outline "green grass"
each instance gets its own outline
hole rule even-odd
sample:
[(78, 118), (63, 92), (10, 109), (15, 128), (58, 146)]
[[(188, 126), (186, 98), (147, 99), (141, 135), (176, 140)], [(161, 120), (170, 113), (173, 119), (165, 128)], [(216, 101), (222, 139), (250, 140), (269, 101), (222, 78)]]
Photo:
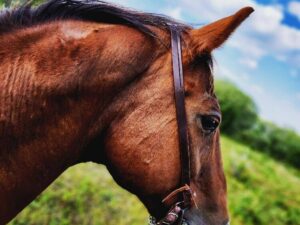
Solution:
[(132, 195), (115, 184), (105, 167), (90, 163), (75, 166), (67, 171), (58, 179), (37, 199), (24, 210), (15, 220), (11, 222), (11, 225), (101, 225), (141, 225), (147, 223), (147, 214), (142, 204), (138, 201), (136, 197)]
[(254, 151), (247, 147), (237, 143), (227, 138), (223, 137), (222, 142), (223, 159), (228, 183), (228, 199), (232, 220), (232, 224), (240, 224), (247, 225), (253, 224), (257, 225), (261, 224), (284, 225), (300, 225), (300, 184), (299, 171), (282, 164), (257, 151)]
[[(13, 220), (9, 225), (65, 225), (69, 224), (88, 225), (143, 225), (147, 224), (147, 212), (135, 197), (117, 186), (109, 175), (104, 167), (92, 164), (86, 164), (84, 165), (79, 165), (68, 170), (35, 201)], [(288, 168), (284, 165), (266, 156), (243, 145), (237, 143), (223, 136), (222, 143), (223, 159), (228, 182), (228, 196), (229, 204), (233, 225), (267, 224), (278, 225), (300, 225), (300, 197), (299, 190), (300, 184), (299, 171), (292, 168)]]

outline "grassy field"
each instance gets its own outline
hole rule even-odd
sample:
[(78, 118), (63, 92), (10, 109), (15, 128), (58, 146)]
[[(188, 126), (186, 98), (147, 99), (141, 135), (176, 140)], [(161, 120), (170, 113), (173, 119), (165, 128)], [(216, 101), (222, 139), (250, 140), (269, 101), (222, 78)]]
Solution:
[[(65, 173), (55, 182), (35, 201), (22, 212), (10, 225), (70, 225), (143, 225), (147, 224), (147, 212), (134, 196), (123, 190), (116, 185), (104, 167), (92, 164), (84, 164), (70, 169)], [(222, 147), (224, 164), (228, 182), (228, 194), (229, 204), (233, 225), (258, 225), (262, 224), (283, 225), (300, 225), (300, 196), (299, 192), (300, 182), (300, 172), (294, 169), (284, 165), (266, 156), (243, 145), (237, 143), (225, 137), (222, 137)]]

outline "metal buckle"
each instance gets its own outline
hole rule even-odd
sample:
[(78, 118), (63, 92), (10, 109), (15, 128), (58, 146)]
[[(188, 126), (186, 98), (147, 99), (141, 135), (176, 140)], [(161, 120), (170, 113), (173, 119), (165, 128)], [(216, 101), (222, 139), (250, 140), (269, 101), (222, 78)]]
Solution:
[(152, 216), (149, 217), (149, 225), (188, 225), (184, 218), (184, 213), (186, 209), (187, 208), (183, 209), (184, 208), (180, 207), (184, 205), (184, 202), (178, 202), (172, 207), (164, 218), (159, 221), (158, 221)]

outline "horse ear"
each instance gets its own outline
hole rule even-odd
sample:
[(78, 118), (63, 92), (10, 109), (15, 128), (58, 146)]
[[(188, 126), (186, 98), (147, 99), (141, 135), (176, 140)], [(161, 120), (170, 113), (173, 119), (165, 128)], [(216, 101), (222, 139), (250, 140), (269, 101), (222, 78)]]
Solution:
[(199, 29), (192, 30), (191, 33), (192, 40), (194, 44), (194, 49), (198, 52), (196, 53), (203, 52), (212, 52), (216, 48), (222, 45), (240, 24), (255, 10), (251, 7), (245, 7), (240, 10), (233, 15), (224, 18), (203, 27)]

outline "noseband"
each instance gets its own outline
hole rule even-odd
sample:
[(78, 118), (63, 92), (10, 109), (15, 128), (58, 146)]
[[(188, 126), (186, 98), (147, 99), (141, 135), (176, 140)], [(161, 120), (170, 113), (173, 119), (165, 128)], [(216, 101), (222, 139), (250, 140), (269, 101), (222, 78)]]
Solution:
[(175, 27), (171, 27), (171, 36), (172, 58), (173, 73), (174, 87), (174, 92), (176, 111), (176, 115), (178, 127), (180, 156), (181, 164), (181, 183), (179, 188), (175, 190), (165, 198), (163, 199), (162, 203), (167, 204), (176, 197), (180, 200), (172, 205), (168, 213), (164, 218), (157, 222), (155, 218), (150, 217), (149, 225), (171, 225), (175, 224), (182, 225), (188, 224), (184, 220), (184, 212), (192, 205), (193, 201), (193, 194), (190, 187), (190, 158), (188, 130), (186, 115), (185, 104), (185, 95), (183, 73), (182, 55), (181, 40), (180, 32)]

